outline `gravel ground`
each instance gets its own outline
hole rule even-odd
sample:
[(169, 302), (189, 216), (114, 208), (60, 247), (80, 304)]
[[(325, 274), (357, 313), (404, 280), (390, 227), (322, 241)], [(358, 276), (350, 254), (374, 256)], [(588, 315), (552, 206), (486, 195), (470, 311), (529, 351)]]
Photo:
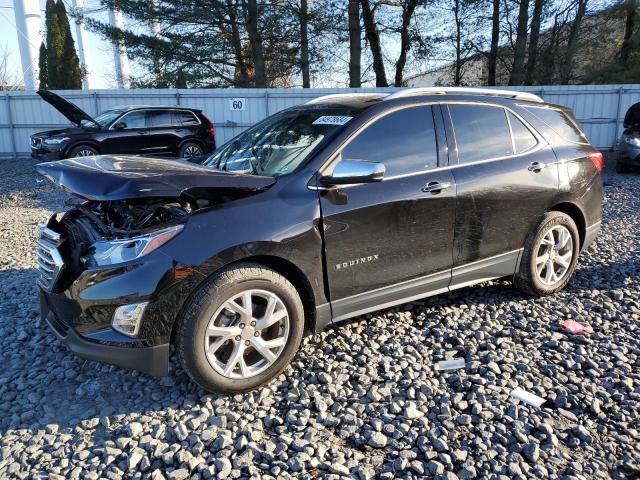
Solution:
[[(174, 368), (169, 377), (159, 380), (130, 371), (79, 359), (58, 343), (46, 326), (39, 326), (32, 245), (36, 227), (65, 197), (45, 181), (36, 180), (30, 160), (0, 162), (0, 360), (0, 478), (144, 478), (161, 479), (262, 477), (267, 478), (377, 478), (438, 476), (442, 478), (637, 478), (640, 474), (640, 263), (640, 175), (606, 174), (604, 229), (593, 248), (582, 257), (576, 275), (565, 291), (546, 299), (526, 298), (501, 281), (466, 289), (367, 316), (306, 339), (293, 365), (271, 385), (249, 394), (230, 396), (208, 394), (192, 384), (183, 372)], [(587, 320), (597, 332), (591, 337), (565, 335), (558, 324), (565, 319)], [(547, 408), (533, 408), (508, 396), (516, 385), (550, 400)], [(455, 353), (466, 358), (466, 369), (446, 372), (434, 370), (434, 363)]]

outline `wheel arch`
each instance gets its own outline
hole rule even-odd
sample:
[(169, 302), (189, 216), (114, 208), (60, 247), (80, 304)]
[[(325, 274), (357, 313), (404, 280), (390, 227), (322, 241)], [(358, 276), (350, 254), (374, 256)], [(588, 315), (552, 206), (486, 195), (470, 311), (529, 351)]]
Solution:
[(69, 153), (74, 149), (80, 146), (89, 146), (93, 148), (101, 155), (102, 151), (97, 141), (96, 142), (91, 140), (85, 139), (86, 140), (81, 140), (74, 142), (68, 146), (65, 150), (64, 154), (65, 158), (68, 158)]
[(178, 150), (180, 151), (186, 143), (195, 143), (199, 145), (203, 150), (204, 153), (206, 146), (204, 142), (205, 141), (203, 141), (197, 137), (190, 137), (183, 139), (178, 145)]
[(578, 230), (580, 241), (580, 247), (581, 249), (585, 241), (586, 233), (586, 219), (584, 214), (578, 205), (570, 202), (562, 202), (552, 207), (549, 211), (556, 211), (564, 213), (570, 217), (575, 223)]
[(236, 259), (221, 266), (204, 277), (193, 287), (182, 303), (171, 327), (170, 339), (170, 343), (174, 345), (174, 338), (179, 318), (182, 316), (198, 290), (209, 278), (224, 269), (232, 267), (237, 264), (248, 263), (252, 263), (264, 266), (272, 269), (286, 278), (294, 287), (300, 296), (304, 310), (304, 327), (305, 333), (315, 332), (316, 322), (316, 303), (312, 286), (307, 277), (302, 270), (293, 263), (285, 258), (273, 255), (255, 255)]

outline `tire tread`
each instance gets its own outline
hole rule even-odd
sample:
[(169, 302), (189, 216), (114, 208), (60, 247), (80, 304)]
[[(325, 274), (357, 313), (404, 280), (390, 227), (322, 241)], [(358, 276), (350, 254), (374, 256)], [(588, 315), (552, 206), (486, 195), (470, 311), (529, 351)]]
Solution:
[[(302, 311), (302, 305), (297, 291), (293, 285), (282, 275), (269, 267), (255, 263), (237, 263), (224, 268), (214, 274), (202, 283), (196, 292), (178, 320), (176, 331), (175, 342), (178, 360), (183, 370), (197, 383), (197, 375), (189, 361), (188, 354), (185, 349), (189, 327), (194, 326), (199, 315), (206, 303), (215, 301), (213, 293), (217, 291), (224, 286), (241, 282), (249, 278), (261, 278), (284, 287), (292, 292), (299, 303)], [(217, 387), (218, 391), (229, 393), (238, 393), (257, 387), (253, 386), (246, 389), (229, 389), (222, 387)], [(290, 362), (285, 362), (277, 371), (273, 373), (268, 381), (280, 374)]]

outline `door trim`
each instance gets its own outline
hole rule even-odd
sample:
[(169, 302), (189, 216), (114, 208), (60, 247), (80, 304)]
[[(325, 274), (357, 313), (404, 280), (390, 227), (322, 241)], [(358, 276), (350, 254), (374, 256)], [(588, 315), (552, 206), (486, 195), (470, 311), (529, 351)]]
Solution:
[(520, 248), (443, 271), (351, 296), (331, 302), (332, 322), (338, 322), (374, 311), (379, 310), (475, 284), (515, 274), (524, 248)]
[(513, 275), (518, 265), (520, 256), (523, 249), (519, 249), (458, 266), (452, 269), (452, 279), (449, 288), (451, 290), (456, 289), (494, 279)]
[(372, 290), (331, 302), (334, 322), (360, 315), (373, 311), (389, 307), (423, 297), (447, 291), (451, 278), (451, 269), (391, 285)]

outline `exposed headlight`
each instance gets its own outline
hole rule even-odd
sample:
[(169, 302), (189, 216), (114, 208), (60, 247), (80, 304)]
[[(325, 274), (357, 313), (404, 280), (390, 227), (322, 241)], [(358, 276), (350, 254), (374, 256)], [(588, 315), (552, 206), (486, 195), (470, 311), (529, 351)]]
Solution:
[(137, 259), (152, 252), (173, 238), (183, 229), (183, 225), (179, 225), (153, 232), (146, 235), (127, 239), (107, 241), (101, 241), (94, 243), (93, 247), (94, 251), (92, 257), (95, 263), (100, 266), (117, 264)]
[(66, 141), (70, 140), (70, 137), (50, 137), (48, 138), (43, 139), (43, 143), (50, 145), (58, 145)]
[(640, 147), (640, 138), (636, 137), (625, 137), (624, 139), (625, 143), (638, 147)]

